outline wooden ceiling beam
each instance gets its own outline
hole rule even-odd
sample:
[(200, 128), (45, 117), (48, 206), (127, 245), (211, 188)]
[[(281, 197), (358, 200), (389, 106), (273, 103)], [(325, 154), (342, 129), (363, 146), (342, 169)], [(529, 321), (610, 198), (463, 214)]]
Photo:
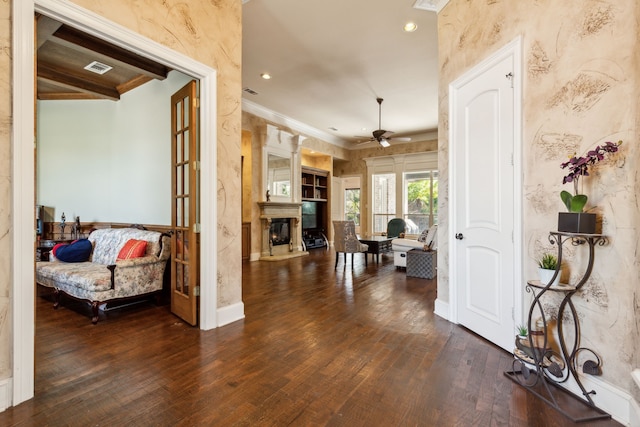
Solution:
[(87, 80), (85, 77), (75, 75), (67, 70), (61, 70), (54, 66), (46, 63), (39, 62), (37, 68), (37, 76), (38, 80), (42, 80), (63, 88), (78, 91), (104, 99), (108, 99), (116, 101), (120, 99), (120, 94), (115, 88)]
[(100, 100), (104, 99), (103, 97), (79, 92), (69, 92), (62, 90), (60, 92), (56, 92), (38, 93), (38, 100)]
[(38, 14), (36, 15), (37, 25), (37, 49), (39, 49), (62, 25), (61, 23), (45, 16)]
[(139, 73), (155, 79), (163, 80), (168, 76), (169, 69), (165, 66), (145, 57), (138, 55), (93, 36), (87, 34), (66, 25), (62, 25), (49, 39), (66, 46), (87, 53), (97, 53), (105, 56), (115, 61), (121, 66), (136, 70)]

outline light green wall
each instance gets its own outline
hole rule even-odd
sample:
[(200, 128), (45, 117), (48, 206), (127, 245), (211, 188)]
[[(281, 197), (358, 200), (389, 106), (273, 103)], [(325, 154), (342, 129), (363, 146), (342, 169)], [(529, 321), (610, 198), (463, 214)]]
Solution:
[(165, 81), (153, 81), (124, 94), (120, 101), (90, 100), (38, 101), (37, 203), (55, 209), (54, 220), (58, 222), (63, 211), (69, 222), (78, 215), (82, 221), (137, 223), (170, 225), (171, 157), (171, 119), (170, 96), (192, 78), (173, 70)]

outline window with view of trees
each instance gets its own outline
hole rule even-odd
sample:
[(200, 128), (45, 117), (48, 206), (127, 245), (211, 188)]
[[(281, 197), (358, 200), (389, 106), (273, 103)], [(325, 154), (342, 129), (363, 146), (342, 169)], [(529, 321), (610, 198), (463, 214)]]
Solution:
[(369, 213), (367, 231), (376, 234), (384, 234), (387, 230), (387, 223), (394, 218), (403, 218), (407, 223), (406, 233), (414, 237), (438, 222), (437, 218), (438, 214), (438, 172), (437, 151), (419, 153), (399, 154), (365, 159), (367, 166), (367, 174), (370, 185), (370, 192), (367, 198), (370, 209), (364, 209)]
[(353, 220), (356, 226), (360, 225), (360, 188), (355, 188), (353, 189), (346, 189), (344, 193), (345, 197), (344, 203), (345, 211), (345, 220)]
[(434, 170), (432, 171), (427, 171), (404, 173), (404, 179), (403, 216), (407, 224), (407, 233), (416, 234), (423, 230), (427, 229), (432, 225), (437, 224), (438, 179), (438, 172)]

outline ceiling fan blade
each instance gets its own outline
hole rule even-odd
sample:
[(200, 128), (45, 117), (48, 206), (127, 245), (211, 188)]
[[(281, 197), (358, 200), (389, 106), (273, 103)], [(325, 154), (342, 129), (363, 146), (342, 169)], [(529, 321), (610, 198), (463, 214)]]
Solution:
[(359, 141), (356, 142), (356, 146), (364, 145), (366, 144), (370, 144), (371, 142), (375, 142), (378, 140), (371, 138), (367, 139), (366, 139)]
[(394, 141), (407, 142), (411, 141), (411, 138), (409, 137), (391, 137), (390, 140)]

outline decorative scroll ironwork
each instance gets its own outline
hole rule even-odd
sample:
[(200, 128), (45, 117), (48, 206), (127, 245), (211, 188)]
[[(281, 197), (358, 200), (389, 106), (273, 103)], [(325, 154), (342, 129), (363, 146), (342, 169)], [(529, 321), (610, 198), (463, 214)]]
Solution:
[[(593, 269), (595, 246), (604, 246), (607, 242), (606, 236), (598, 234), (583, 234), (559, 232), (550, 232), (548, 241), (557, 247), (558, 266), (553, 276), (547, 284), (537, 280), (527, 281), (526, 292), (533, 294), (533, 300), (530, 306), (527, 323), (530, 333), (526, 339), (516, 338), (516, 346), (511, 372), (504, 372), (509, 378), (528, 389), (565, 415), (575, 421), (584, 421), (610, 418), (610, 415), (596, 407), (591, 396), (595, 394), (594, 390), (586, 390), (578, 374), (579, 363), (578, 358), (579, 354), (588, 354), (587, 359), (582, 364), (584, 374), (601, 375), (601, 360), (593, 350), (580, 346), (580, 324), (576, 308), (570, 298), (583, 287), (589, 278)], [(574, 285), (551, 286), (559, 274), (563, 256), (563, 244), (568, 241), (574, 246), (587, 245), (589, 257), (587, 266), (580, 280)], [(575, 418), (561, 408), (561, 404), (552, 391), (551, 386), (558, 386), (572, 378), (581, 390), (582, 397), (578, 396), (585, 405), (594, 410), (596, 414), (581, 418)], [(557, 333), (560, 353), (552, 349), (548, 337), (550, 326), (541, 302), (542, 297), (548, 292), (553, 292), (563, 296), (557, 311)], [(542, 339), (533, 336), (534, 316), (539, 311), (542, 325)], [(574, 329), (565, 333), (565, 312), (569, 315)]]

